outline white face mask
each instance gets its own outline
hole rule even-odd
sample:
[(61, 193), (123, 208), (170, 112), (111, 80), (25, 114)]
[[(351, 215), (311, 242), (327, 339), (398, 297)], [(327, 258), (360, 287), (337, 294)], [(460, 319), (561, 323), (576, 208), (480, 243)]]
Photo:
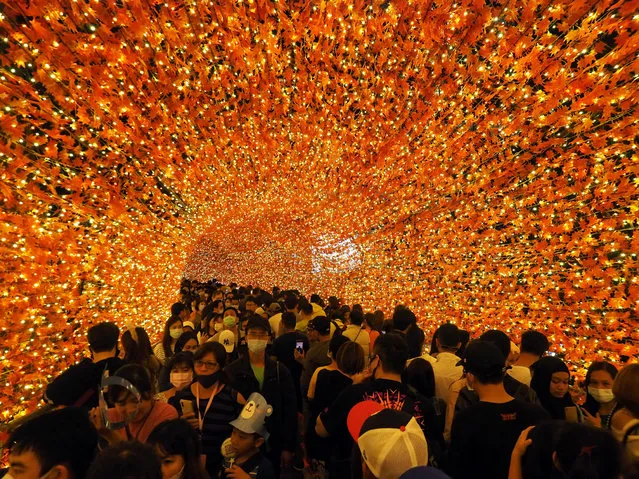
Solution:
[(609, 403), (615, 399), (612, 389), (600, 389), (589, 386), (588, 388), (588, 392), (598, 403), (603, 404)]
[(250, 339), (248, 340), (247, 341), (247, 345), (250, 352), (254, 353), (258, 353), (263, 352), (266, 348), (268, 341), (269, 340), (254, 339)]
[(175, 475), (170, 477), (169, 479), (182, 479), (184, 474), (184, 467)]
[(180, 390), (191, 384), (193, 381), (193, 371), (187, 372), (170, 372), (170, 382), (176, 389)]
[(214, 326), (215, 331), (218, 332), (222, 331), (224, 327), (223, 323), (215, 323)]
[(176, 339), (178, 339), (183, 333), (183, 329), (181, 328), (177, 329), (170, 329), (170, 334), (171, 338)]

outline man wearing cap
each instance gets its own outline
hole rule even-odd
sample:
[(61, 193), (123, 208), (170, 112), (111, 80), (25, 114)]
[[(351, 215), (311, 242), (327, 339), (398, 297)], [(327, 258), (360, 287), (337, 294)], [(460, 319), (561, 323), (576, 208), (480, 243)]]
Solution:
[(508, 477), (510, 454), (521, 432), (528, 427), (546, 419), (550, 419), (548, 413), (539, 406), (524, 402), (509, 395), (504, 388), (503, 381), (506, 366), (504, 354), (493, 344), (487, 341), (478, 340), (470, 343), (461, 362), (468, 385), (477, 392), (480, 402), (469, 407), (455, 416), (452, 426), (449, 459), (450, 474), (453, 478), (484, 477), (499, 479)]
[(267, 428), (270, 434), (268, 442), (269, 457), (274, 466), (278, 471), (280, 464), (286, 468), (292, 464), (293, 452), (296, 448), (297, 426), (297, 404), (295, 388), (290, 372), (282, 363), (271, 360), (266, 354), (266, 347), (270, 339), (270, 326), (268, 321), (257, 315), (249, 316), (245, 329), (248, 354), (228, 365), (225, 370), (229, 377), (231, 386), (245, 397), (249, 397), (253, 392), (259, 392), (273, 408), (273, 413), (267, 421)]
[[(468, 389), (466, 378), (462, 377), (450, 386), (446, 414), (444, 437), (448, 442), (450, 439), (450, 432), (454, 416), (471, 405), (480, 401), (476, 391)], [(503, 378), (504, 389), (511, 396), (532, 404), (539, 404), (535, 391), (507, 374)], [(483, 333), (479, 339), (490, 342), (496, 346), (500, 350), (506, 359), (510, 352), (510, 339), (504, 332), (497, 330), (490, 330)]]
[(421, 428), (413, 416), (404, 412), (391, 409), (385, 409), (378, 403), (371, 401), (365, 401), (354, 406), (349, 413), (347, 421), (348, 429), (353, 439), (357, 444), (360, 452), (363, 475), (363, 479), (396, 479), (406, 472), (415, 467), (427, 465), (429, 456), (427, 441)]
[(414, 416), (431, 444), (432, 454), (436, 456), (443, 450), (443, 438), (438, 431), (435, 412), (431, 403), (426, 399), (402, 383), (401, 376), (408, 359), (408, 346), (403, 335), (396, 333), (389, 333), (379, 337), (374, 345), (370, 360), (369, 370), (372, 374), (371, 378), (358, 384), (354, 384), (344, 389), (332, 405), (319, 416), (316, 425), (316, 433), (322, 437), (330, 437), (337, 441), (342, 441), (349, 436), (345, 428), (347, 418), (350, 410), (361, 401), (370, 400), (381, 404), (385, 407), (401, 411)]
[(317, 316), (309, 321), (307, 328), (308, 339), (311, 345), (307, 352), (301, 356), (296, 352), (296, 358), (300, 358), (303, 362), (303, 372), (300, 379), (301, 391), (302, 396), (306, 397), (311, 379), (315, 371), (318, 367), (330, 365), (331, 361), (328, 355), (331, 332), (331, 322), (324, 316)]

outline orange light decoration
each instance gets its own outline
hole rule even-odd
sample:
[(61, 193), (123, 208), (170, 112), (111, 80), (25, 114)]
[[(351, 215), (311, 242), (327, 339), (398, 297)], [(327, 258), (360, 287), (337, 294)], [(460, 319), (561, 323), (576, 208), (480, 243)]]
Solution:
[(0, 344), (0, 416), (4, 421), (36, 407), (47, 381), (81, 357), (87, 326), (100, 320), (135, 321), (158, 332), (183, 276), (331, 294), (388, 312), (399, 301), (411, 306), (429, 334), (440, 321), (451, 320), (474, 332), (494, 327), (506, 330), (514, 340), (528, 327), (544, 330), (578, 375), (597, 356), (618, 362), (638, 355), (639, 162), (637, 158), (639, 83), (639, 16), (635, 2), (607, 0), (416, 1), (150, 0), (13, 0), (0, 5), (0, 242), (2, 269)]

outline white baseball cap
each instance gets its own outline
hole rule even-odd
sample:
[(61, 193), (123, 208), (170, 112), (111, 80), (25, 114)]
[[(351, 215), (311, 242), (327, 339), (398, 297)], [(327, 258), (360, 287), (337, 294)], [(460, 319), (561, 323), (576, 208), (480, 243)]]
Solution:
[(218, 342), (223, 345), (227, 353), (233, 353), (235, 346), (235, 336), (233, 332), (229, 330), (225, 330), (220, 333), (218, 338)]
[(369, 400), (359, 403), (352, 408), (348, 417), (348, 428), (358, 445), (364, 460), (373, 475), (379, 479), (396, 479), (409, 470), (418, 466), (425, 466), (428, 462), (428, 447), (423, 431), (413, 416), (404, 412), (391, 409), (385, 409), (378, 403)]

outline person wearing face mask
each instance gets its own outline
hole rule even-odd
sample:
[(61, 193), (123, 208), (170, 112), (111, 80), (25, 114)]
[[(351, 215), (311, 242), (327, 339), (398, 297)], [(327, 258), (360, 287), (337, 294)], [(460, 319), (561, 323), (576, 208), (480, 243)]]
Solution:
[(174, 353), (176, 344), (183, 332), (183, 326), (182, 319), (177, 316), (172, 316), (166, 321), (162, 341), (155, 346), (153, 352), (157, 359), (164, 365), (167, 359), (171, 357)]
[(162, 479), (209, 479), (209, 476), (202, 466), (200, 458), (201, 452), (200, 440), (196, 431), (185, 421), (181, 419), (176, 419), (159, 424), (151, 434), (147, 443), (153, 447), (161, 463)]
[(166, 402), (178, 392), (184, 390), (193, 383), (194, 375), (193, 354), (189, 352), (179, 352), (167, 361), (167, 365), (166, 368), (170, 371), (169, 378), (171, 388), (167, 389), (156, 396), (156, 399)]
[(221, 446), (223, 442), (232, 432), (232, 428), (229, 424), (240, 412), (245, 401), (244, 396), (228, 384), (228, 375), (222, 370), (226, 364), (226, 352), (223, 346), (216, 342), (205, 342), (196, 352), (193, 357), (195, 380), (191, 385), (176, 393), (169, 401), (180, 413), (181, 418), (187, 421), (200, 434), (203, 453), (206, 457), (206, 469), (211, 476), (215, 477), (222, 464)]
[[(435, 411), (431, 403), (413, 389), (403, 384), (401, 375), (405, 368), (409, 354), (408, 345), (404, 336), (398, 333), (388, 333), (379, 337), (376, 342), (369, 358), (369, 366), (367, 378), (360, 382), (346, 387), (331, 405), (320, 414), (315, 425), (315, 431), (321, 437), (341, 438), (350, 436), (347, 430), (347, 418), (352, 407), (363, 401), (370, 400), (381, 403), (387, 408), (403, 411), (414, 416), (430, 443), (443, 444), (443, 438), (438, 431)], [(351, 439), (348, 444), (353, 444)]]
[(245, 397), (254, 392), (259, 392), (273, 408), (273, 413), (269, 418), (267, 426), (269, 437), (267, 444), (268, 456), (279, 474), (280, 467), (292, 467), (293, 455), (297, 445), (297, 402), (295, 388), (291, 374), (284, 364), (271, 360), (266, 353), (266, 349), (271, 337), (269, 321), (257, 315), (248, 316), (245, 330), (248, 353), (225, 368), (225, 371), (230, 379), (231, 385)]
[(604, 361), (596, 361), (591, 364), (587, 372), (584, 384), (587, 393), (586, 400), (582, 407), (586, 421), (595, 426), (610, 430), (612, 417), (621, 407), (616, 400), (612, 390), (613, 383), (618, 371), (616, 367), (608, 362)]

